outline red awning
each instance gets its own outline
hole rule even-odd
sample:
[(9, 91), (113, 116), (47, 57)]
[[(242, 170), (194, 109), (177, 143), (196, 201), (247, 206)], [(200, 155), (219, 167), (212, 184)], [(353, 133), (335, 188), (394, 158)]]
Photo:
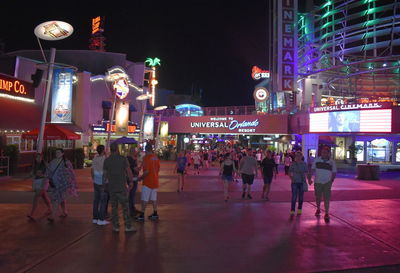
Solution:
[[(58, 125), (50, 124), (46, 124), (45, 129), (44, 136), (44, 140), (79, 140), (81, 136), (69, 130)], [(22, 138), (29, 139), (38, 139), (39, 129), (37, 129), (37, 128), (27, 133), (23, 134), (22, 133)]]

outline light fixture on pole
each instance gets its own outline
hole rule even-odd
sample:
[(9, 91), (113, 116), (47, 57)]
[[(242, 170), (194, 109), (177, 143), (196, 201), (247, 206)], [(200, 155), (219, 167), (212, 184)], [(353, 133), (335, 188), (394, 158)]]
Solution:
[(155, 145), (156, 143), (156, 149), (158, 149), (161, 141), (160, 136), (161, 117), (161, 111), (162, 111), (168, 108), (168, 106), (162, 105), (163, 106), (158, 106), (154, 108), (154, 112), (155, 110), (157, 114), (157, 127), (156, 136), (156, 140)]
[[(37, 38), (44, 59), (46, 63), (47, 61), (43, 51), (40, 39), (51, 41), (61, 40), (70, 36), (73, 32), (73, 27), (69, 24), (65, 22), (59, 21), (53, 20), (55, 21), (48, 21), (40, 24), (34, 29), (34, 33)], [(55, 59), (56, 49), (51, 47), (50, 54), (50, 61), (48, 64), (48, 73), (45, 94), (45, 98), (43, 106), (41, 121), (39, 132), (37, 147), (37, 152), (41, 153), (43, 149), (44, 143), (43, 139), (47, 114), (47, 110), (48, 106), (51, 89), (51, 85), (53, 74), (53, 70)]]
[(139, 144), (142, 144), (144, 136), (143, 126), (144, 124), (144, 118), (147, 104), (147, 100), (151, 98), (152, 97), (151, 94), (146, 93), (141, 95), (140, 95), (136, 97), (136, 100), (139, 101), (143, 101), (142, 104), (141, 121), (139, 137)]

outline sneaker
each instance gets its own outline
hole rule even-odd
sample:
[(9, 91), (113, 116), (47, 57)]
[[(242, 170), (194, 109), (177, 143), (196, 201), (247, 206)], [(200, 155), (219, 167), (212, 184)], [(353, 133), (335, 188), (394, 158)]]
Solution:
[(151, 220), (158, 220), (159, 218), (158, 214), (153, 213), (153, 214), (147, 217)]
[(98, 219), (93, 219), (92, 222), (93, 224), (97, 224), (98, 223)]
[(315, 216), (320, 216), (321, 212), (319, 208), (318, 208), (315, 213)]
[(135, 217), (135, 220), (139, 222), (144, 222), (144, 214), (142, 213), (140, 214), (139, 215)]
[(98, 220), (97, 225), (106, 225), (110, 223), (109, 221), (105, 220)]
[(136, 228), (132, 227), (126, 227), (125, 230), (125, 232), (136, 232), (137, 231)]
[(113, 227), (112, 231), (115, 232), (119, 232), (120, 231), (118, 227)]
[(265, 198), (266, 201), (269, 201), (269, 197), (267, 195)]
[(291, 209), (290, 214), (292, 217), (295, 213), (295, 211), (293, 210), (292, 211)]
[(297, 211), (297, 215), (301, 215), (302, 213), (302, 209), (298, 209)]
[(327, 222), (329, 222), (330, 218), (329, 214), (327, 212), (324, 216), (324, 220)]
[(245, 197), (245, 193), (242, 194), (242, 199), (246, 198)]
[(248, 199), (252, 199), (252, 197), (249, 193), (247, 196)]

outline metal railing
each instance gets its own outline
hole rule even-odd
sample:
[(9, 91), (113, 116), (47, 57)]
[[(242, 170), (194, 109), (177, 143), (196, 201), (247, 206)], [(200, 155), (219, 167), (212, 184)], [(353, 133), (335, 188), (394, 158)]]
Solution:
[[(205, 116), (216, 116), (237, 115), (252, 115), (257, 114), (256, 109), (254, 105), (251, 105), (247, 106), (235, 106), (213, 107), (202, 107), (204, 117)], [(179, 112), (178, 112), (174, 109), (164, 109), (166, 110), (161, 110), (157, 112), (162, 116), (167, 117), (176, 116), (180, 116)], [(146, 111), (149, 112), (153, 112), (151, 111)]]

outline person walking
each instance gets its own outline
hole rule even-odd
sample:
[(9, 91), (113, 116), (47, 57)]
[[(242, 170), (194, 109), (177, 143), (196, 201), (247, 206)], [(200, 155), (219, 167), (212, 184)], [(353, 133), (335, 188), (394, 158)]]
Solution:
[(38, 204), (39, 198), (42, 198), (47, 207), (47, 211), (44, 216), (49, 216), (52, 212), (51, 203), (49, 198), (47, 194), (48, 184), (48, 180), (46, 176), (47, 170), (47, 166), (43, 158), (41, 153), (36, 153), (32, 169), (33, 185), (34, 194), (31, 211), (27, 216), (30, 220), (35, 221), (34, 215)]
[(292, 162), (293, 161), (291, 156), (290, 156), (288, 152), (287, 152), (284, 157), (284, 165), (285, 175), (289, 175), (289, 168)]
[(269, 194), (272, 181), (275, 173), (275, 178), (276, 176), (276, 164), (273, 158), (272, 157), (272, 152), (269, 150), (266, 151), (266, 156), (262, 161), (260, 164), (261, 169), (264, 182), (262, 195), (261, 198), (266, 200), (269, 201)]
[[(133, 185), (129, 190), (129, 195), (128, 193), (129, 199), (129, 212), (131, 217), (135, 217), (140, 211), (136, 209), (135, 204), (135, 200), (138, 184), (139, 171), (140, 167), (138, 163), (138, 152), (135, 148), (131, 148), (128, 156), (127, 157), (128, 162), (133, 176)], [(129, 179), (127, 176), (127, 182), (129, 186)]]
[(123, 215), (125, 227), (125, 232), (137, 231), (132, 225), (129, 215), (128, 209), (127, 182), (127, 174), (129, 179), (129, 189), (133, 188), (133, 176), (127, 158), (119, 154), (118, 147), (117, 143), (112, 143), (110, 146), (111, 155), (104, 160), (103, 170), (104, 172), (103, 174), (106, 180), (107, 185), (110, 196), (110, 200), (112, 208), (112, 223), (114, 232), (119, 232), (120, 228), (119, 221), (118, 209), (118, 205), (121, 204), (122, 208)]
[(199, 169), (201, 162), (201, 156), (196, 152), (193, 156), (194, 173), (195, 175), (196, 171), (199, 176), (200, 173)]
[(207, 149), (205, 152), (204, 150), (203, 157), (203, 162), (205, 166), (204, 166), (207, 170), (209, 167), (209, 152)]
[(228, 195), (229, 187), (229, 183), (233, 181), (234, 174), (235, 174), (237, 170), (235, 166), (234, 162), (231, 157), (230, 153), (225, 153), (225, 158), (221, 165), (220, 174), (221, 177), (223, 181), (224, 193), (224, 201), (227, 202), (229, 198), (229, 193)]
[(105, 145), (98, 145), (96, 149), (98, 154), (93, 158), (92, 163), (91, 175), (93, 183), (94, 191), (93, 207), (93, 211), (92, 224), (106, 225), (110, 223), (105, 219), (107, 200), (107, 192), (105, 188), (104, 182), (103, 171), (104, 162), (106, 158), (105, 153)]
[(320, 204), (323, 196), (324, 200), (324, 205), (325, 211), (324, 220), (329, 223), (330, 219), (329, 212), (332, 184), (335, 179), (337, 171), (336, 163), (331, 157), (331, 152), (329, 146), (324, 146), (321, 151), (321, 156), (315, 159), (312, 164), (311, 171), (309, 174), (309, 182), (310, 186), (313, 182), (312, 180), (312, 176), (315, 172), (314, 186), (316, 201), (317, 209), (315, 215), (320, 216), (321, 212), (320, 208)]
[(298, 205), (297, 214), (300, 215), (302, 214), (302, 209), (305, 187), (307, 186), (303, 184), (307, 183), (306, 182), (306, 174), (308, 173), (308, 169), (306, 163), (302, 160), (303, 156), (301, 151), (297, 151), (295, 154), (295, 159), (290, 166), (289, 171), (289, 176), (291, 179), (291, 188), (292, 192), (291, 205), (291, 209), (290, 214), (292, 217), (295, 213), (295, 207), (298, 198)]
[(143, 161), (142, 170), (143, 171), (141, 179), (143, 179), (142, 194), (141, 193), (142, 205), (142, 210), (135, 220), (143, 222), (147, 203), (151, 200), (153, 204), (153, 213), (148, 218), (151, 220), (158, 220), (159, 216), (157, 210), (157, 190), (159, 186), (159, 181), (160, 161), (158, 157), (154, 153), (151, 144), (147, 144), (146, 147), (146, 154)]
[(244, 199), (246, 196), (246, 191), (247, 193), (247, 197), (248, 199), (252, 199), (251, 192), (251, 186), (254, 182), (254, 178), (257, 177), (257, 166), (258, 164), (256, 158), (252, 155), (252, 151), (248, 149), (247, 154), (245, 153), (244, 157), (240, 160), (239, 165), (239, 173), (241, 174), (243, 183), (243, 189), (242, 198)]
[(275, 153), (273, 156), (273, 158), (275, 162), (275, 178), (276, 176), (279, 172), (279, 167), (281, 159), (281, 157), (279, 153)]
[(174, 172), (176, 172), (178, 176), (177, 183), (177, 192), (179, 192), (183, 191), (184, 185), (185, 174), (187, 165), (187, 157), (183, 155), (185, 154), (182, 152), (180, 152), (176, 161)]
[(67, 217), (68, 213), (66, 209), (66, 199), (72, 196), (77, 196), (77, 192), (76, 179), (72, 164), (69, 160), (65, 158), (64, 151), (62, 148), (57, 148), (55, 152), (55, 157), (49, 164), (48, 170), (49, 184), (51, 187), (51, 196), (53, 207), (52, 214), (48, 218), (48, 222), (54, 222), (55, 218), (59, 205), (62, 211), (60, 217)]

